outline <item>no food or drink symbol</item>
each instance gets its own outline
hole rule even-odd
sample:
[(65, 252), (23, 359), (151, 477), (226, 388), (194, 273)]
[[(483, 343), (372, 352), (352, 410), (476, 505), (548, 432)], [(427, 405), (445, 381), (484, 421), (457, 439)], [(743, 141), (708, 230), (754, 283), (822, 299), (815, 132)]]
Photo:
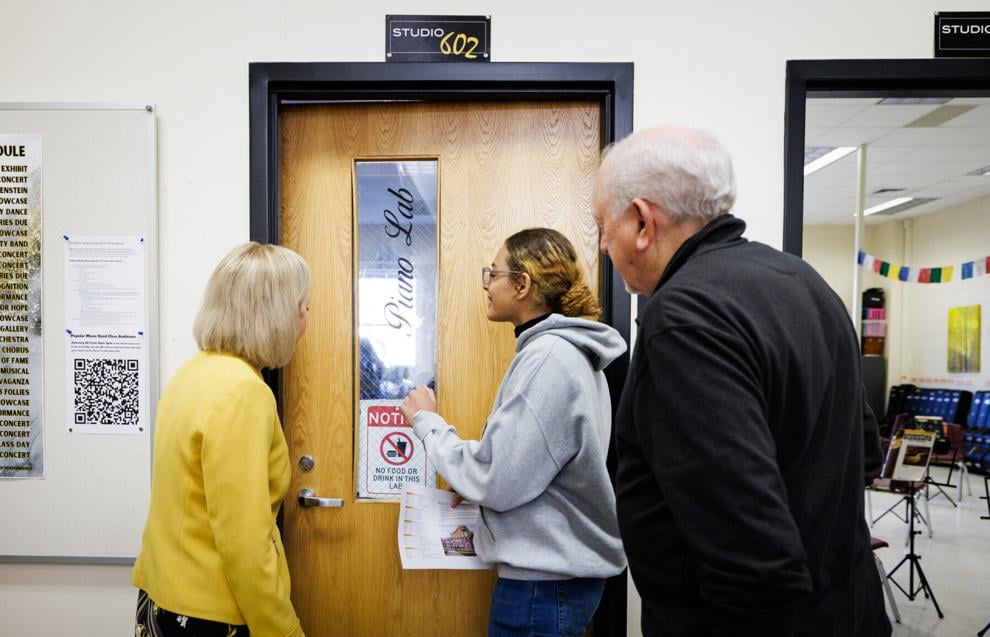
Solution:
[(381, 455), (385, 462), (396, 466), (406, 464), (412, 458), (414, 448), (412, 439), (407, 434), (400, 432), (389, 432), (382, 440), (380, 447)]

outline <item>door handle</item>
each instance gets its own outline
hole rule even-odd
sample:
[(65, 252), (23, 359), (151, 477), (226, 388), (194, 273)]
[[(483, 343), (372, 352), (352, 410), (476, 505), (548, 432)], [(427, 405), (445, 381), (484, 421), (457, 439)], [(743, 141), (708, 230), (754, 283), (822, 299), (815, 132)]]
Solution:
[(334, 498), (325, 498), (317, 497), (315, 492), (311, 489), (307, 488), (302, 488), (298, 494), (298, 501), (301, 507), (325, 507), (338, 508), (342, 507), (344, 503), (342, 499)]

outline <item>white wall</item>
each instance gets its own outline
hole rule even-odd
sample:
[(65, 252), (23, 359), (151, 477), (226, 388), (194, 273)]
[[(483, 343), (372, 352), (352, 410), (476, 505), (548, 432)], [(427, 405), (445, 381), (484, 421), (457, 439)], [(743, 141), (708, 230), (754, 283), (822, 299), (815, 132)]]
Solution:
[[(907, 340), (907, 334), (913, 319), (905, 304), (910, 293), (910, 287), (870, 271), (860, 269), (861, 275), (860, 291), (872, 288), (881, 288), (885, 291), (886, 326), (885, 355), (887, 359), (887, 386), (902, 382), (898, 379), (903, 373), (903, 363), (905, 356), (904, 345)], [(908, 238), (914, 235), (900, 221), (876, 225), (864, 225), (863, 246), (866, 252), (893, 263), (911, 265), (916, 263), (910, 253), (913, 242)]]
[[(164, 382), (195, 348), (189, 329), (207, 275), (223, 253), (248, 237), (248, 63), (252, 61), (382, 61), (385, 13), (492, 14), (495, 61), (635, 61), (635, 113), (637, 128), (664, 121), (685, 123), (715, 130), (735, 156), (740, 190), (737, 212), (750, 223), (750, 237), (779, 246), (782, 229), (782, 180), (784, 76), (786, 59), (931, 57), (933, 12), (972, 9), (972, 2), (919, 0), (906, 4), (899, 0), (809, 2), (805, 0), (770, 0), (758, 4), (704, 0), (677, 3), (639, 0), (615, 4), (569, 0), (477, 2), (470, 0), (339, 2), (308, 0), (235, 0), (148, 2), (121, 0), (7, 2), (3, 4), (4, 37), (0, 39), (0, 84), (3, 101), (47, 101), (152, 102), (158, 106), (160, 143), (160, 238), (161, 376)], [(87, 611), (90, 602), (58, 577), (27, 588), (33, 568), (0, 565), (0, 600), (17, 596), (19, 604), (4, 604), (0, 634), (13, 623), (38, 622), (37, 634), (56, 632), (57, 618)], [(92, 635), (118, 634), (116, 613), (106, 610), (106, 626), (92, 626)], [(73, 581), (86, 581), (107, 568), (71, 567)], [(128, 596), (107, 592), (106, 600), (114, 605)], [(130, 615), (130, 603), (119, 602), (119, 614)]]
[[(962, 281), (959, 263), (990, 255), (990, 196), (913, 219), (867, 226), (864, 231), (863, 250), (885, 261), (916, 267), (956, 266), (952, 283), (932, 285), (900, 283), (862, 269), (862, 288), (884, 287), (888, 321), (885, 347), (888, 360), (888, 386), (906, 382), (927, 387), (956, 388), (973, 391), (990, 389), (990, 337), (986, 325), (990, 324), (990, 275)], [(804, 230), (804, 256), (844, 299), (851, 299), (853, 264), (853, 230), (850, 226), (807, 226)], [(947, 329), (949, 308), (969, 305), (982, 305), (981, 372), (969, 374), (948, 374), (947, 369)]]
[(851, 303), (853, 296), (853, 278), (855, 271), (853, 265), (854, 227), (850, 225), (809, 225), (803, 227), (802, 257), (824, 278), (843, 301), (846, 307), (847, 312), (851, 312)]
[[(904, 310), (905, 289), (902, 283), (882, 277), (875, 273), (855, 267), (854, 228), (852, 224), (844, 225), (819, 225), (805, 226), (803, 234), (803, 256), (823, 277), (840, 296), (850, 312), (853, 295), (853, 276), (859, 274), (859, 293), (871, 288), (884, 289), (885, 303), (888, 319), (886, 327), (885, 351), (888, 385), (901, 383), (904, 334), (907, 314)], [(863, 225), (862, 249), (868, 253), (898, 264), (905, 264), (905, 229), (899, 220), (877, 225), (868, 224)]]
[[(906, 307), (912, 321), (909, 325), (910, 333), (905, 342), (905, 360), (900, 379), (922, 386), (966, 389), (972, 391), (990, 389), (990, 315), (990, 275), (962, 281), (957, 267), (951, 284), (910, 286)], [(923, 266), (949, 265), (990, 255), (990, 196), (936, 214), (917, 218), (914, 227), (914, 261)], [(971, 374), (947, 373), (948, 312), (950, 308), (981, 304), (981, 372)]]
[(55, 564), (36, 564), (32, 565), (0, 565), (0, 637), (30, 637), (46, 635), (59, 635), (85, 637), (110, 637), (134, 635), (134, 616), (137, 594), (130, 584), (130, 568), (119, 566), (86, 566)]

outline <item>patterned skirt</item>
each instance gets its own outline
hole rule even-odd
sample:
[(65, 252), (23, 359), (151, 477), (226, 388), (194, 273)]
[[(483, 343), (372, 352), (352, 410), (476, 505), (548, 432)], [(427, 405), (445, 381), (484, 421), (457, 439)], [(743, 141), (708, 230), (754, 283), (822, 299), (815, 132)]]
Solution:
[(149, 598), (145, 591), (139, 590), (135, 621), (135, 637), (250, 637), (248, 627), (244, 625), (234, 625), (177, 614), (162, 608)]

